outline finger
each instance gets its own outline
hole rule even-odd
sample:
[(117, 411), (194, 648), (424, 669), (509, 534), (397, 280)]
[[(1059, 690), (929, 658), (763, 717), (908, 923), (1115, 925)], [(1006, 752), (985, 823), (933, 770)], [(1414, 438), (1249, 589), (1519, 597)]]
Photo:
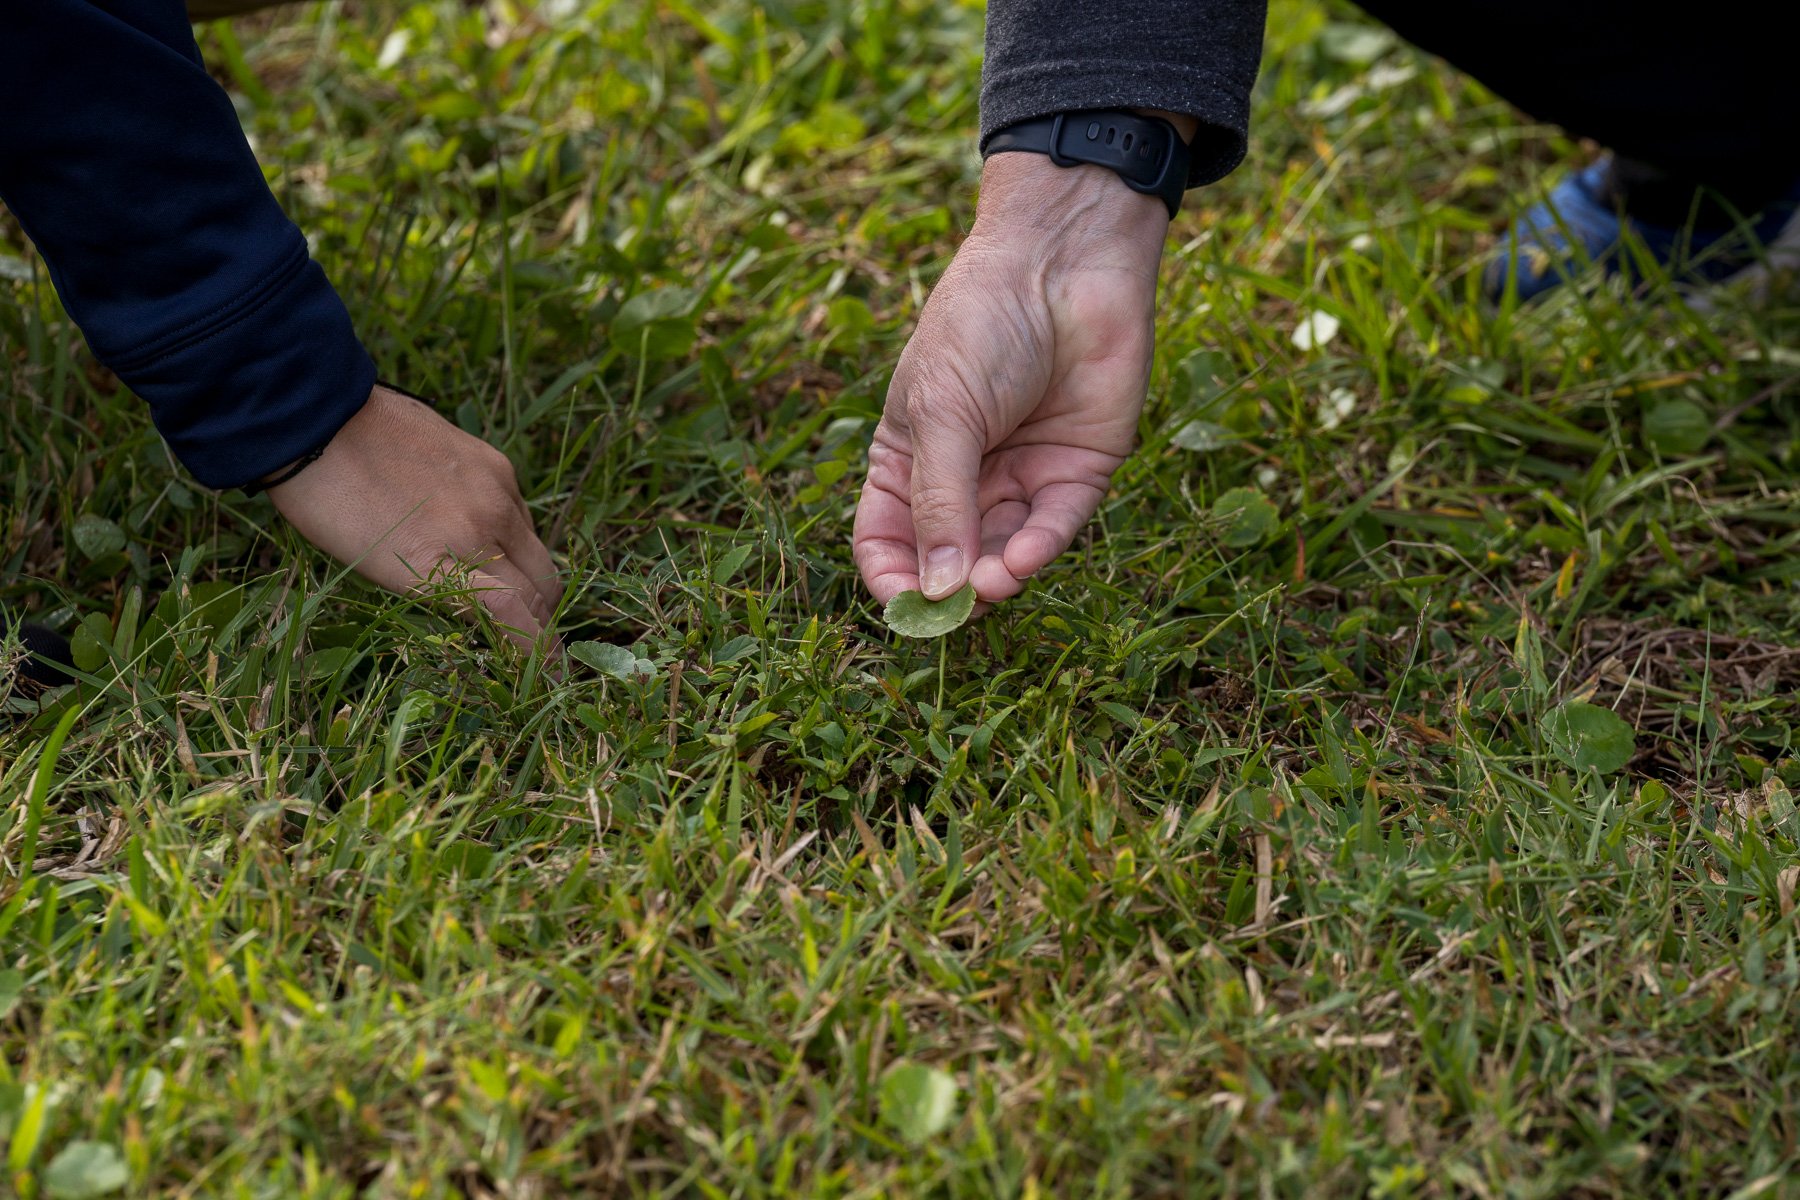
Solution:
[(869, 471), (859, 498), (853, 530), (853, 553), (859, 572), (877, 602), (883, 604), (904, 591), (919, 589), (919, 563), (915, 544), (910, 501), (911, 455), (877, 440), (869, 449)]
[(1000, 556), (1013, 535), (1025, 525), (1030, 513), (1030, 504), (1020, 500), (1006, 500), (994, 504), (982, 514), (981, 527), (981, 557)]
[(490, 560), (479, 564), (479, 569), (487, 572), (517, 594), (519, 598), (541, 626), (548, 625), (553, 615), (553, 607), (520, 565), (505, 554), (497, 554)]
[(962, 587), (980, 550), (980, 524), (977, 490), (984, 444), (970, 419), (957, 415), (954, 410), (915, 407), (912, 414), (913, 458), (909, 500), (920, 569), (921, 589), (928, 598), (941, 599)]
[(517, 570), (500, 558), (470, 572), (470, 590), (487, 610), (508, 638), (527, 652), (535, 647), (543, 628), (543, 622), (532, 608), (526, 597), (536, 595), (535, 591)]
[(515, 529), (503, 546), (507, 560), (515, 564), (530, 583), (552, 614), (562, 598), (564, 587), (554, 560), (527, 520)]
[(989, 605), (1012, 598), (1024, 590), (1024, 581), (1014, 576), (1005, 566), (1000, 556), (986, 555), (976, 561), (970, 580), (980, 601)]
[(903, 592), (921, 590), (916, 557), (911, 544), (892, 541), (865, 541), (857, 546), (857, 560), (866, 585), (876, 602), (883, 605)]
[(1023, 583), (1006, 569), (1002, 556), (1011, 537), (1023, 526), (1029, 515), (1029, 504), (1016, 500), (1006, 500), (995, 504), (982, 515), (982, 554), (972, 568), (970, 578), (979, 600), (987, 605), (1010, 598), (1023, 590)]
[(1017, 580), (1028, 579), (1053, 561), (1071, 545), (1076, 535), (1095, 513), (1103, 496), (1102, 489), (1082, 483), (1060, 483), (1045, 486), (1033, 497), (1030, 514), (1021, 528), (1009, 539), (1002, 556), (1005, 567)]
[(516, 468), (508, 457), (501, 453), (496, 468), (502, 477), (501, 482), (512, 512), (510, 527), (502, 548), (536, 585), (538, 590), (553, 607), (561, 598), (561, 589), (554, 563), (545, 547), (537, 537), (534, 518), (520, 488)]
[(517, 570), (516, 582), (523, 582), (529, 590), (522, 593), (527, 608), (539, 619), (542, 630), (535, 640), (543, 646), (547, 657), (558, 658), (562, 655), (562, 645), (553, 628), (556, 612), (565, 589), (548, 551), (532, 532), (527, 531), (509, 543), (506, 558), (500, 561), (511, 563)]

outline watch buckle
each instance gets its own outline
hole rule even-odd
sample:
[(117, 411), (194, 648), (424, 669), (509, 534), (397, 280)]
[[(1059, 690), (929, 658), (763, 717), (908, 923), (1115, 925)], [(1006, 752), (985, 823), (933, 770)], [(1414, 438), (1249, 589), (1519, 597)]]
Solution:
[(1049, 157), (1056, 166), (1065, 168), (1081, 165), (1080, 161), (1064, 155), (1061, 149), (1061, 139), (1066, 117), (1065, 113), (1057, 113), (1054, 118), (1050, 136), (1050, 144)]

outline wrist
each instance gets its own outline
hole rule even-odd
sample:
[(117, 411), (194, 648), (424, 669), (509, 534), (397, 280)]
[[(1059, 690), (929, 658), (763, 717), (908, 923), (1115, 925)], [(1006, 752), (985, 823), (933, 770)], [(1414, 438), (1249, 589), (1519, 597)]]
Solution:
[(1168, 209), (1160, 198), (1135, 192), (1113, 171), (1097, 165), (1059, 166), (1046, 155), (1030, 153), (995, 154), (984, 163), (976, 220), (970, 237), (1001, 241), (1027, 236), (1045, 247), (1124, 242), (1152, 249), (1158, 257), (1170, 223)]
[(268, 492), (292, 481), (324, 454), (326, 446), (321, 444), (279, 469), (264, 476), (240, 489), (246, 497), (252, 497), (260, 493)]
[(1171, 125), (1185, 144), (1191, 144), (1199, 129), (1199, 120), (1188, 114), (1149, 108), (1135, 108), (1131, 110), (1143, 116), (1161, 119)]

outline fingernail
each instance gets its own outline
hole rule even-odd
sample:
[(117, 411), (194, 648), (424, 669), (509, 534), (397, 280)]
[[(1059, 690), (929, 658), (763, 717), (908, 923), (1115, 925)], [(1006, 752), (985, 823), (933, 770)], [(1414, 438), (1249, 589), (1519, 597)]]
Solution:
[(937, 599), (953, 591), (960, 585), (964, 571), (964, 557), (960, 549), (952, 546), (939, 546), (928, 553), (921, 581), (922, 590), (927, 597)]

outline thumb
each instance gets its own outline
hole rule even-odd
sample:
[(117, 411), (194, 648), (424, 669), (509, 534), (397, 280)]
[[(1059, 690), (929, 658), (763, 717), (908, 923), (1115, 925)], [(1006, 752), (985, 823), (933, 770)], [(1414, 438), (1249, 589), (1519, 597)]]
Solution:
[(966, 582), (980, 547), (980, 517), (977, 494), (984, 445), (969, 421), (922, 418), (915, 411), (912, 423), (913, 458), (911, 480), (911, 512), (919, 561), (921, 589), (930, 600), (942, 599), (960, 589)]

